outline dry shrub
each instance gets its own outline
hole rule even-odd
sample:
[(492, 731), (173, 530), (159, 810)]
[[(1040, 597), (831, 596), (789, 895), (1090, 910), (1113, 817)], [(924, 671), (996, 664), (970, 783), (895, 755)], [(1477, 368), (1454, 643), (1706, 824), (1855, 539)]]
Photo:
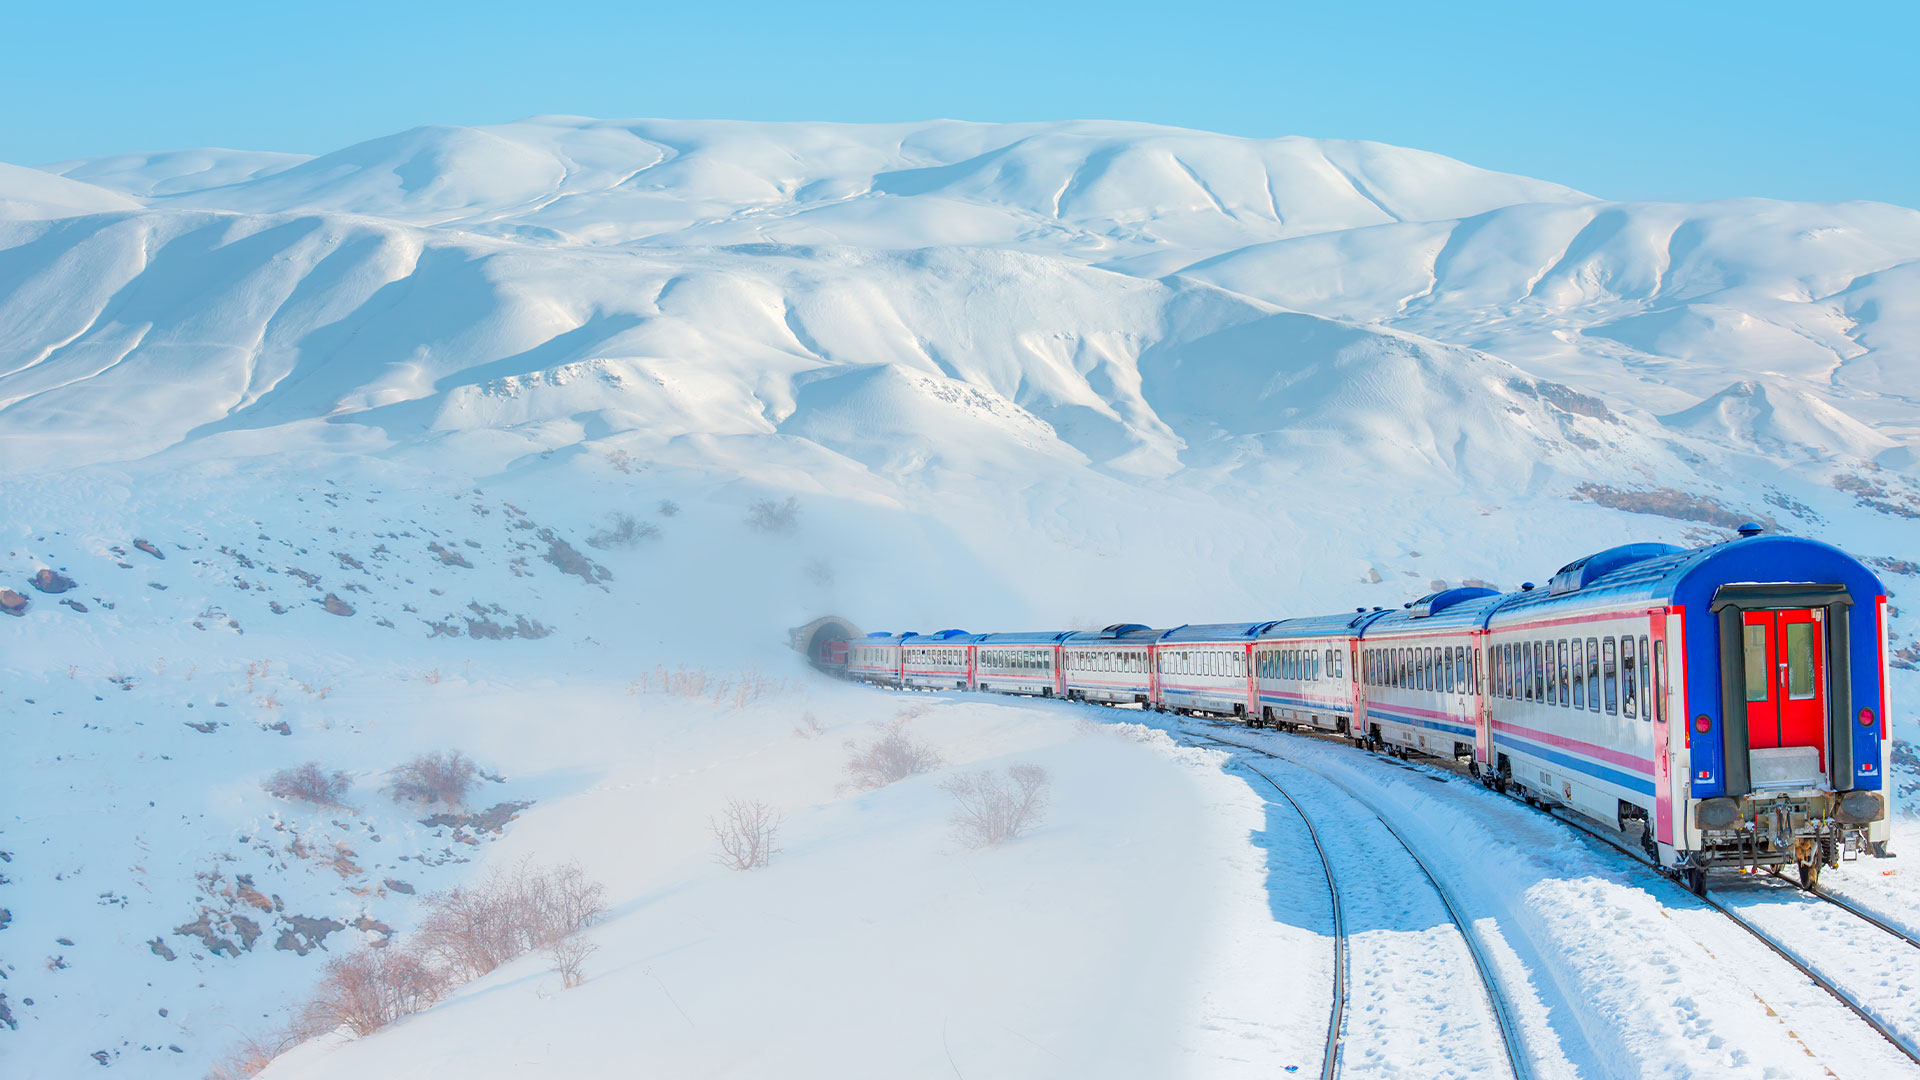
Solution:
[(731, 800), (720, 816), (710, 819), (711, 828), (720, 847), (718, 859), (722, 864), (739, 871), (766, 867), (777, 852), (776, 835), (783, 818), (761, 801)]
[(394, 769), (388, 790), (395, 800), (454, 805), (462, 804), (475, 782), (479, 770), (462, 752), (455, 750), (420, 755)]
[(318, 1033), (345, 1025), (357, 1035), (368, 1035), (400, 1018), (426, 1008), (441, 999), (450, 984), (444, 973), (434, 968), (425, 957), (408, 949), (361, 947), (350, 954), (329, 960), (315, 995), (301, 1010), (299, 1027)]
[(797, 737), (809, 740), (816, 738), (825, 732), (825, 728), (811, 711), (803, 713), (799, 722), (794, 725), (794, 732)]
[(797, 531), (799, 510), (797, 498), (790, 496), (783, 502), (776, 502), (771, 499), (760, 499), (750, 505), (745, 523), (754, 531), (772, 534), (789, 534)]
[(570, 989), (579, 986), (584, 980), (583, 963), (598, 947), (577, 938), (567, 938), (548, 946), (547, 954), (556, 972), (561, 975), (564, 987)]
[(415, 946), (441, 970), (461, 981), (477, 978), (526, 953), (551, 946), (595, 922), (605, 911), (604, 886), (588, 881), (577, 865), (570, 864), (541, 870), (524, 861), (509, 871), (496, 871), (478, 885), (433, 894), (426, 898), (427, 912), (416, 933)]
[(571, 936), (597, 921), (606, 911), (604, 886), (588, 880), (576, 864), (539, 868), (524, 860), (509, 870), (496, 870), (478, 886), (426, 896), (426, 916), (415, 938), (405, 947), (395, 944), (364, 947), (328, 962), (313, 997), (297, 1009), (286, 1027), (266, 1037), (249, 1037), (209, 1072), (209, 1080), (241, 1080), (255, 1075), (293, 1045), (344, 1026), (363, 1036), (438, 1002), (453, 987), (533, 950), (547, 949), (568, 987), (580, 985), (583, 962), (595, 949)]
[(846, 765), (850, 785), (861, 790), (873, 790), (917, 774), (933, 770), (941, 764), (941, 756), (928, 745), (913, 738), (906, 729), (907, 718), (904, 714), (884, 726), (881, 733), (864, 747), (853, 740), (846, 741), (846, 748), (855, 752)]
[(670, 499), (662, 499), (657, 506), (657, 511), (660, 516), (670, 518), (676, 516), (680, 511), (680, 506), (674, 501)]
[(996, 846), (1016, 838), (1038, 825), (1048, 799), (1050, 779), (1045, 769), (1033, 764), (1017, 764), (1007, 768), (1005, 779), (988, 770), (958, 775), (943, 784), (943, 788), (953, 795), (958, 805), (951, 820), (960, 838), (972, 847)]
[(612, 515), (608, 526), (588, 538), (587, 543), (594, 548), (632, 548), (642, 541), (656, 538), (659, 534), (659, 528), (653, 524), (638, 522), (631, 514), (619, 513)]
[(352, 785), (352, 777), (343, 771), (325, 772), (317, 761), (304, 764), (275, 772), (261, 785), (267, 793), (281, 799), (305, 801), (320, 806), (336, 807), (343, 804), (343, 797)]

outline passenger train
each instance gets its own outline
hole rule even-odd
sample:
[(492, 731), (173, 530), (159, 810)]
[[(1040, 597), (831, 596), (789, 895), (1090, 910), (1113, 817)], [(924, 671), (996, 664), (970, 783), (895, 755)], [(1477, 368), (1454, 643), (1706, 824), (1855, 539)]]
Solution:
[(824, 651), (824, 664), (856, 680), (899, 687), (1055, 697), (1328, 732), (1375, 751), (1457, 760), (1487, 786), (1639, 833), (1650, 856), (1703, 892), (1709, 867), (1795, 868), (1810, 887), (1821, 869), (1866, 850), (1883, 856), (1889, 833), (1886, 592), (1871, 570), (1833, 546), (1807, 539), (1765, 534), (1750, 524), (1732, 541), (1691, 549), (1649, 542), (1615, 547), (1568, 563), (1540, 589), (1451, 588), (1395, 608), (1257, 622), (1154, 628), (1128, 623), (1082, 632), (869, 634)]

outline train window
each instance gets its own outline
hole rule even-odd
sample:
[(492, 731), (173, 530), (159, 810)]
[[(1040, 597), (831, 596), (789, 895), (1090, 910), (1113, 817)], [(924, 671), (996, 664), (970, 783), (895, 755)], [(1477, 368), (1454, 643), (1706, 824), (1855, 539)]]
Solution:
[(1621, 709), (1623, 717), (1631, 719), (1637, 716), (1638, 676), (1633, 636), (1623, 636), (1620, 643), (1621, 691)]
[(1532, 643), (1524, 641), (1518, 644), (1521, 657), (1521, 675), (1522, 683), (1520, 695), (1522, 700), (1530, 701), (1535, 699), (1534, 684), (1537, 662), (1537, 657)]
[(1519, 680), (1517, 670), (1517, 657), (1514, 643), (1507, 643), (1503, 648), (1503, 659), (1504, 663), (1503, 678), (1503, 686), (1504, 696), (1511, 699), (1519, 697)]
[[(1664, 723), (1666, 711), (1664, 689), (1666, 677), (1665, 664), (1665, 640), (1656, 643), (1657, 647), (1654, 652), (1653, 691), (1654, 715)], [(1646, 644), (1646, 639), (1642, 638), (1643, 650)]]
[(1503, 644), (1495, 644), (1493, 650), (1494, 670), (1493, 674), (1494, 684), (1492, 689), (1495, 697), (1509, 697), (1507, 676), (1509, 659), (1507, 646)]
[(1640, 715), (1643, 720), (1650, 721), (1654, 719), (1653, 693), (1654, 679), (1654, 664), (1653, 655), (1648, 636), (1641, 635), (1639, 641), (1640, 669)]
[(1477, 648), (1470, 648), (1466, 650), (1469, 692), (1476, 696), (1480, 695), (1480, 665), (1478, 660), (1479, 654)]
[[(1572, 702), (1572, 665), (1567, 654), (1567, 638), (1561, 638), (1557, 647), (1559, 651), (1559, 673), (1561, 673), (1561, 697), (1558, 702), (1564, 707)], [(1555, 648), (1555, 642), (1548, 642), (1548, 649)]]
[(1532, 646), (1532, 654), (1535, 667), (1535, 700), (1544, 703), (1552, 700), (1549, 695), (1548, 670), (1545, 654), (1545, 641), (1535, 640)]
[(1582, 641), (1576, 638), (1571, 641), (1571, 665), (1573, 681), (1572, 699), (1571, 704), (1574, 709), (1586, 709), (1584, 649)]
[(1545, 692), (1542, 699), (1545, 704), (1551, 705), (1557, 702), (1558, 695), (1558, 671), (1557, 666), (1554, 662), (1554, 642), (1549, 640), (1544, 643)]
[(1603, 670), (1605, 694), (1605, 710), (1609, 715), (1616, 714), (1618, 707), (1618, 674), (1616, 666), (1616, 642), (1613, 637), (1601, 639), (1603, 654)]
[(1599, 712), (1601, 708), (1601, 684), (1599, 639), (1590, 637), (1586, 641), (1588, 697), (1588, 707), (1590, 712)]

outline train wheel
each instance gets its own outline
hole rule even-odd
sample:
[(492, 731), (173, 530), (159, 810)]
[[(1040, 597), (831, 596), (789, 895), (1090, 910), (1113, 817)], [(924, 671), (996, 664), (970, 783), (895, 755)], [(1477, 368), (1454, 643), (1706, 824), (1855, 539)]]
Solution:
[(1817, 887), (1821, 865), (1818, 861), (1802, 862), (1798, 864), (1799, 878), (1803, 888), (1811, 890)]
[(1687, 867), (1683, 871), (1684, 884), (1688, 890), (1698, 896), (1706, 896), (1706, 869), (1699, 867)]

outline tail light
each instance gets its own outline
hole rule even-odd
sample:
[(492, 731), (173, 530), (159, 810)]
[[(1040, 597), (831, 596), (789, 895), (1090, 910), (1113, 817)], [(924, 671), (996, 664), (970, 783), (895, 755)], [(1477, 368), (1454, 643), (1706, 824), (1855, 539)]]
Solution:
[(1713, 727), (1713, 720), (1708, 714), (1700, 714), (1694, 718), (1694, 727), (1695, 731), (1703, 735), (1711, 732)]
[(1871, 708), (1864, 707), (1859, 710), (1858, 717), (1859, 724), (1864, 728), (1870, 728), (1874, 726), (1876, 719), (1874, 712)]

